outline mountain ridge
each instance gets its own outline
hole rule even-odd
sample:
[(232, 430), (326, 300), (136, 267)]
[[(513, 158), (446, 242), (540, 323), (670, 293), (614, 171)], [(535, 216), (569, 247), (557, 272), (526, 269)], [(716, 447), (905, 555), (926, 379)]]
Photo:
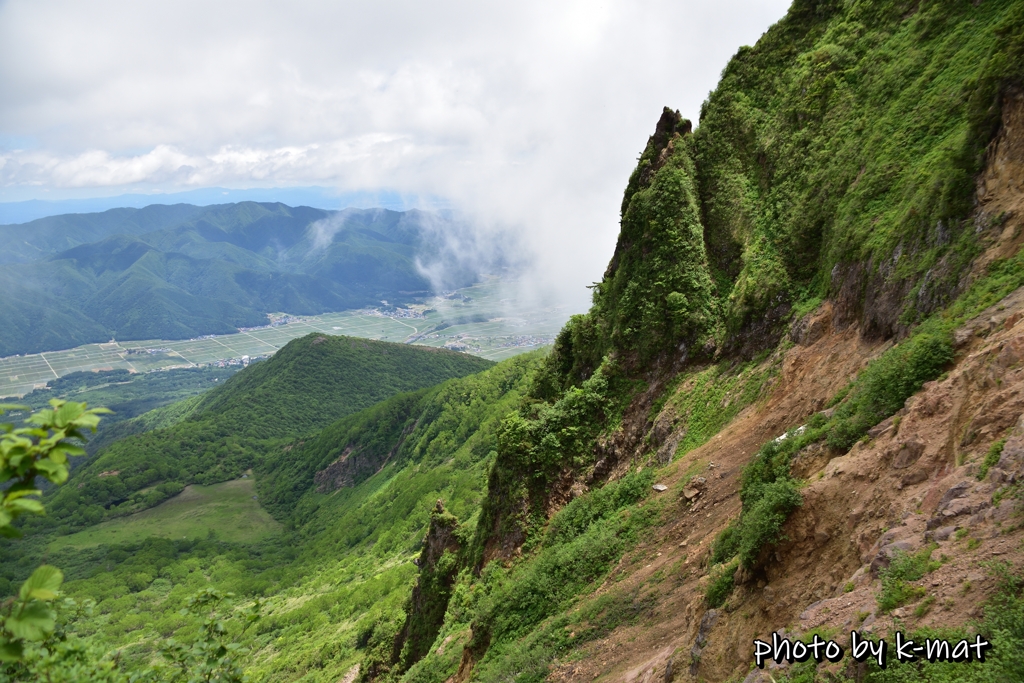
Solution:
[[(75, 471), (76, 486), (59, 488), (49, 505), (52, 517), (46, 526), (67, 525), (74, 529), (102, 518), (127, 515), (153, 506), (178, 493), (185, 484), (213, 484), (241, 476), (269, 452), (296, 438), (318, 432), (335, 420), (368, 407), (395, 394), (430, 386), (446, 379), (473, 373), (494, 365), (491, 361), (447, 350), (315, 333), (291, 341), (270, 358), (236, 373), (219, 386), (191, 400), (186, 415), (167, 427), (135, 434), (111, 443)], [(104, 472), (117, 472), (117, 476), (102, 476)]]
[[(438, 284), (431, 279), (441, 275), (452, 288), (470, 284), (480, 278), (479, 264), (468, 264), (447, 247), (448, 233), (462, 228), (426, 212), (347, 209), (339, 212), (250, 202), (201, 208), (184, 205), (47, 218), (19, 226), (0, 226), (0, 250), (9, 261), (0, 274), (0, 283), (8, 294), (0, 308), (8, 323), (0, 331), (0, 356), (60, 349), (107, 340), (186, 339), (208, 334), (223, 334), (267, 323), (266, 313), (314, 314), (360, 308), (386, 300), (393, 306), (429, 295)], [(35, 243), (51, 245), (49, 254)]]
[[(175, 443), (163, 460), (178, 463), (213, 450), (193, 475), (237, 476), (251, 461), (258, 491), (285, 528), (283, 536), (248, 546), (163, 538), (60, 555), (77, 577), (68, 592), (99, 599), (98, 639), (140, 669), (154, 657), (161, 637), (188, 633), (174, 612), (188, 594), (214, 585), (239, 591), (248, 605), (265, 598), (266, 618), (239, 639), (251, 651), (250, 673), (273, 680), (417, 683), (620, 681), (866, 682), (1019, 680), (1024, 674), (1024, 227), (1021, 186), (1024, 61), (1024, 5), (1016, 1), (952, 2), (798, 0), (755, 46), (740, 48), (705, 104), (697, 127), (666, 107), (625, 186), (619, 241), (588, 312), (570, 319), (548, 354), (522, 356), (436, 386), (401, 392), (358, 411), (292, 430), (264, 399), (244, 432), (245, 402), (216, 413), (224, 392), (199, 398), (213, 414), (227, 416), (221, 433)], [(850, 631), (879, 638), (985, 638), (994, 645), (983, 661), (861, 663), (850, 656)], [(80, 512), (56, 497), (90, 496), (138, 473), (107, 469), (129, 445), (146, 455), (161, 447), (162, 432), (115, 444), (75, 479), (48, 501), (59, 515)], [(842, 643), (845, 659), (754, 664), (753, 640), (818, 637)], [(298, 394), (317, 368), (314, 339), (307, 340), (309, 363), (261, 394), (259, 364), (230, 380), (249, 395)], [(242, 435), (265, 434), (258, 457), (244, 459)]]

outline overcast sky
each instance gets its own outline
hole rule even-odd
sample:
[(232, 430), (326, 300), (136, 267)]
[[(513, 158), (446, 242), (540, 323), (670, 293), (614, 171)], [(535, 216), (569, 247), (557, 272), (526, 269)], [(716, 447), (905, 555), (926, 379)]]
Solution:
[(586, 284), (600, 278), (615, 242), (621, 191), (665, 104), (696, 121), (700, 106), (729, 58), (783, 16), (789, 3), (782, 0), (678, 0), (459, 2), (388, 1), (346, 2), (67, 2), (0, 0), (0, 201), (226, 187), (331, 186), (347, 191), (388, 189), (414, 196), (442, 198), (483, 230), (514, 229), (537, 260), (536, 281), (584, 302)]

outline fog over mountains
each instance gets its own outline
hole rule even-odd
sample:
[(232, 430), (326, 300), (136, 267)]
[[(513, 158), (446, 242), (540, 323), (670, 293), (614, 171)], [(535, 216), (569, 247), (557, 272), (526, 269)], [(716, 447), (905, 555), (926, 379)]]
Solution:
[(100, 213), (54, 216), (16, 225), (0, 226), (0, 285), (7, 294), (0, 303), (0, 356), (67, 348), (111, 339), (177, 339), (233, 332), (239, 327), (264, 325), (270, 312), (309, 314), (412, 301), (439, 289), (466, 286), (477, 279), (481, 268), (498, 268), (504, 263), (500, 247), (491, 242), (479, 250), (471, 233), (452, 220), (420, 210), (346, 209), (338, 212), (273, 203), (242, 202), (204, 207), (183, 204), (114, 209)]

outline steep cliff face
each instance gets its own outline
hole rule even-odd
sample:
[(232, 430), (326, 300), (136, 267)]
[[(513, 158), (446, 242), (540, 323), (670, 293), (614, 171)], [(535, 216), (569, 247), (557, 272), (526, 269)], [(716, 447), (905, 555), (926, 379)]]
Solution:
[[(619, 240), (590, 312), (568, 322), (519, 409), (503, 422), (485, 501), (450, 604), (433, 650), (405, 674), (408, 680), (723, 680), (745, 676), (752, 660), (752, 639), (785, 627), (789, 633), (867, 625), (882, 634), (901, 618), (914, 626), (961, 625), (960, 607), (990, 598), (997, 585), (982, 572), (966, 590), (956, 577), (993, 552), (1021, 571), (1018, 446), (1022, 433), (1021, 320), (1024, 316), (1020, 169), (1024, 64), (1024, 6), (1013, 2), (798, 2), (753, 48), (741, 48), (704, 106), (698, 128), (666, 108), (625, 190)], [(931, 572), (928, 579), (899, 577), (885, 567), (912, 558)], [(465, 642), (460, 661), (443, 643)], [(858, 677), (864, 672), (832, 667), (831, 674)]]
[[(882, 422), (847, 454), (836, 456), (807, 449), (793, 464), (804, 478), (803, 505), (785, 524), (783, 540), (750, 572), (737, 571), (729, 598), (713, 609), (707, 603), (708, 589), (714, 578), (713, 547), (722, 530), (741, 513), (742, 471), (761, 445), (802, 424), (859, 369), (883, 352), (887, 344), (865, 341), (856, 330), (826, 324), (817, 341), (786, 350), (773, 390), (765, 403), (749, 408), (706, 444), (686, 454), (663, 477), (664, 523), (622, 559), (594, 592), (597, 600), (628, 596), (641, 607), (638, 617), (552, 663), (550, 681), (743, 680), (753, 662), (753, 639), (769, 639), (776, 630), (792, 637), (811, 632), (847, 636), (851, 628), (891, 638), (897, 627), (907, 633), (919, 628), (948, 628), (986, 617), (986, 602), (1000, 587), (987, 562), (1005, 563), (1017, 574), (1024, 568), (1022, 502), (1019, 496), (1024, 407), (1024, 323), (1024, 298), (1020, 289), (960, 327), (963, 344), (948, 377), (928, 384), (893, 418)], [(920, 579), (907, 582), (909, 600), (883, 610), (885, 568), (899, 552), (912, 554), (930, 548), (934, 568)], [(820, 667), (817, 675), (856, 676), (848, 657), (837, 666)], [(790, 666), (766, 671), (777, 681), (796, 673)], [(770, 680), (756, 671), (750, 681)], [(692, 498), (695, 480), (704, 480)], [(997, 458), (988, 455), (1002, 442)], [(800, 680), (813, 680), (805, 669)]]
[[(633, 595), (647, 598), (649, 606), (640, 619), (582, 647), (578, 653), (552, 665), (549, 680), (773, 680), (864, 679), (869, 669), (846, 660), (817, 668), (776, 666), (751, 672), (754, 638), (769, 640), (774, 631), (793, 638), (809, 633), (838, 634), (847, 648), (851, 629), (883, 637), (919, 629), (953, 629), (973, 619), (988, 636), (998, 603), (988, 602), (1005, 591), (1007, 577), (1024, 574), (1024, 450), (1024, 265), (1021, 256), (1024, 220), (1017, 207), (1024, 196), (1011, 170), (1020, 160), (1022, 102), (1014, 88), (1003, 94), (1001, 126), (986, 151), (986, 163), (976, 182), (977, 204), (966, 220), (986, 227), (978, 233), (979, 253), (959, 286), (964, 293), (943, 317), (957, 320), (948, 337), (956, 355), (937, 379), (924, 384), (898, 411), (870, 428), (851, 448), (835, 449), (825, 439), (798, 449), (788, 464), (792, 476), (802, 481), (800, 506), (786, 520), (777, 541), (764, 549), (750, 568), (722, 563), (715, 554), (724, 532), (742, 516), (744, 481), (765, 445), (812, 426), (816, 415), (835, 415), (836, 408), (826, 408), (851, 380), (899, 348), (839, 316), (831, 300), (791, 323), (790, 338), (765, 363), (779, 368), (763, 401), (747, 408), (704, 445), (681, 455), (662, 477), (667, 510), (662, 526), (625, 557), (593, 595)], [(667, 443), (679, 443), (692, 425), (678, 419), (671, 398), (654, 420), (650, 436)], [(922, 576), (903, 579), (890, 566), (901, 557), (927, 558)], [(726, 599), (708, 603), (723, 569), (729, 572)], [(943, 672), (950, 680), (973, 680), (968, 672)], [(694, 390), (684, 381), (674, 396)], [(672, 424), (657, 437), (657, 427)]]
[(605, 350), (627, 351), (633, 362), (649, 361), (659, 353), (672, 349), (686, 356), (688, 344), (699, 347), (711, 339), (719, 318), (718, 304), (705, 250), (700, 201), (695, 183), (696, 172), (690, 122), (666, 107), (628, 184), (622, 206), (621, 229), (616, 247), (603, 279), (594, 290), (594, 306), (589, 316), (597, 321)]
[[(908, 325), (947, 303), (958, 289), (959, 269), (977, 254), (971, 213), (975, 178), (983, 164), (983, 151), (999, 121), (1000, 96), (1018, 77), (1020, 8), (1008, 2), (971, 6), (961, 3), (863, 2), (855, 3), (795, 2), (788, 16), (751, 48), (742, 48), (723, 74), (721, 83), (705, 104), (694, 140), (708, 246), (716, 272), (730, 283), (726, 313), (730, 330), (749, 333), (765, 327), (759, 316), (780, 320), (779, 306), (799, 301), (802, 291), (836, 299), (839, 324), (858, 324), (866, 335), (881, 338), (904, 334)], [(733, 344), (748, 343), (733, 335)]]
[[(539, 523), (547, 493), (510, 492), (501, 486), (523, 467), (541, 465), (543, 487), (564, 498), (576, 482), (593, 482), (622, 465), (618, 457), (642, 458), (652, 425), (642, 421), (668, 381), (686, 364), (748, 358), (776, 347), (798, 311), (807, 311), (823, 299), (831, 300), (833, 325), (855, 327), (864, 338), (881, 341), (907, 336), (913, 325), (963, 293), (985, 266), (976, 257), (1005, 232), (1006, 208), (984, 199), (989, 187), (1010, 187), (1013, 172), (1011, 144), (998, 142), (1015, 128), (1024, 9), (1012, 2), (927, 4), (796, 2), (787, 17), (767, 32), (755, 48), (741, 48), (704, 106), (698, 129), (666, 108), (630, 180), (622, 203), (622, 231), (603, 281), (596, 286), (592, 311), (572, 319), (561, 334), (533, 394), (545, 403), (521, 412), (522, 422), (510, 423), (495, 475), (490, 532), (522, 538)], [(582, 399), (588, 406), (567, 432), (565, 409)], [(600, 444), (615, 443), (610, 461)], [(976, 181), (984, 167), (989, 169), (980, 191)], [(626, 412), (637, 414), (618, 428)], [(1003, 256), (1014, 252), (1011, 238)]]

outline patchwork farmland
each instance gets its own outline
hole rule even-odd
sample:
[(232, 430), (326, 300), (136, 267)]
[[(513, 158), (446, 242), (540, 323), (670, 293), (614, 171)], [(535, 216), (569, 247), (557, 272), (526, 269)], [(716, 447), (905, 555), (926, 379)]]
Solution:
[(390, 311), (386, 308), (305, 316), (274, 315), (274, 325), (227, 334), (187, 340), (112, 341), (107, 343), (86, 345), (67, 350), (0, 358), (0, 397), (18, 397), (56, 378), (72, 372), (123, 368), (133, 372), (150, 372), (169, 368), (241, 363), (270, 355), (293, 339), (314, 332), (450, 348), (493, 360), (499, 360), (549, 344), (569, 316), (563, 308), (517, 307), (517, 302), (505, 296), (507, 282), (493, 278), (483, 283), (437, 297), (425, 304)]

